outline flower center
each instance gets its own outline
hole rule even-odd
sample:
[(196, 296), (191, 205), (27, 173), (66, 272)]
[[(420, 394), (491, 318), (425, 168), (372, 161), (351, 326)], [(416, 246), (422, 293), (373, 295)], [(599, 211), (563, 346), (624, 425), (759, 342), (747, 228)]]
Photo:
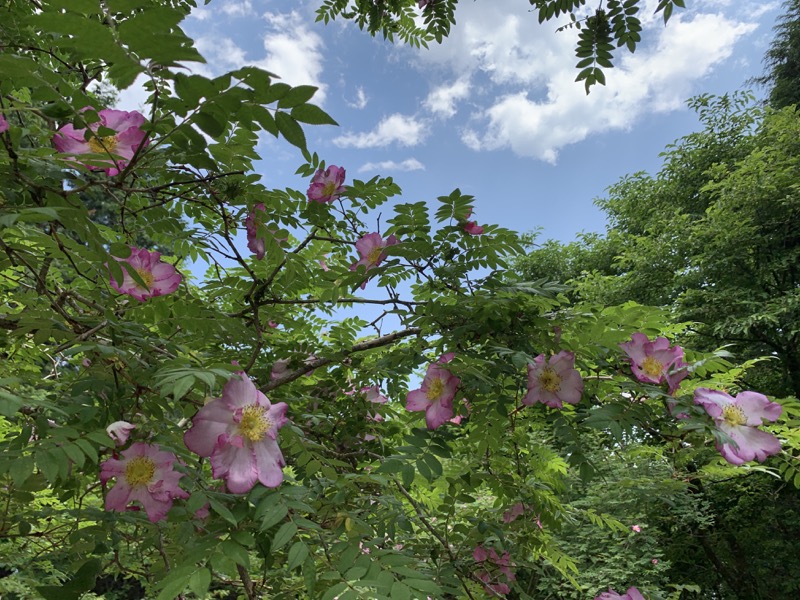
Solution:
[(370, 251), (367, 257), (370, 263), (377, 265), (380, 259), (382, 253), (385, 248), (378, 246)]
[(334, 195), (336, 191), (336, 183), (333, 181), (329, 181), (324, 184), (323, 189), (323, 196), (329, 197)]
[(151, 271), (144, 269), (134, 269), (135, 271), (140, 277), (148, 289), (152, 288), (154, 281), (154, 277)]
[(444, 381), (440, 378), (435, 378), (429, 385), (428, 389), (426, 393), (426, 398), (431, 401), (433, 401), (439, 398), (443, 392), (444, 388)]
[(266, 416), (264, 407), (256, 405), (251, 405), (243, 408), (241, 419), (239, 425), (239, 434), (251, 442), (257, 442), (264, 438), (268, 430), (272, 427), (272, 423)]
[(538, 378), (540, 384), (543, 389), (548, 392), (556, 392), (560, 390), (561, 378), (552, 368), (545, 368), (541, 373)]
[(156, 464), (150, 457), (139, 456), (129, 460), (125, 470), (125, 478), (128, 484), (133, 487), (147, 485), (152, 479), (156, 470)]
[(663, 374), (664, 366), (661, 362), (652, 356), (647, 356), (644, 360), (642, 364), (642, 369), (645, 373), (651, 377), (655, 378), (659, 377)]
[(93, 137), (87, 142), (90, 148), (93, 153), (103, 154), (114, 153), (117, 146), (117, 137), (113, 135), (111, 136), (97, 137)]
[(724, 407), (722, 413), (723, 419), (729, 424), (733, 426), (741, 426), (747, 424), (747, 418), (741, 408), (736, 405), (729, 404)]

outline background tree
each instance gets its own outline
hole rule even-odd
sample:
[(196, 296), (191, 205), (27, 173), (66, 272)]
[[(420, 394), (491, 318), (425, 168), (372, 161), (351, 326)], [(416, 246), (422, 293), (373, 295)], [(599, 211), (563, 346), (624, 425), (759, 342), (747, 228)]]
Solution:
[(764, 57), (766, 72), (763, 76), (755, 79), (756, 83), (767, 87), (770, 106), (778, 109), (800, 103), (800, 3), (796, 0), (785, 0), (783, 4), (783, 13), (774, 29), (775, 35)]
[[(670, 364), (649, 361), (647, 378), (629, 348), (659, 334), (675, 337), (685, 326), (670, 323), (666, 311), (630, 303), (573, 302), (551, 280), (523, 281), (507, 271), (522, 249), (515, 232), (467, 221), (477, 200), (455, 189), (430, 203), (400, 201), (400, 188), (391, 178), (353, 179), (309, 149), (302, 127), (336, 122), (312, 102), (314, 87), (291, 87), (258, 68), (246, 67), (211, 78), (187, 73), (185, 63), (204, 60), (179, 25), (193, 2), (156, 0), (10, 2), (1, 21), (0, 140), (0, 351), (0, 589), (4, 595), (77, 600), (88, 593), (168, 599), (197, 597), (358, 599), (535, 597), (542, 574), (561, 577), (591, 597), (631, 576), (651, 600), (668, 598), (668, 584), (637, 569), (613, 566), (621, 553), (608, 552), (604, 570), (578, 581), (576, 563), (555, 534), (581, 521), (621, 536), (628, 526), (581, 503), (579, 489), (599, 473), (620, 474), (597, 459), (637, 442), (653, 443), (702, 482), (765, 466), (752, 464), (735, 471), (714, 447), (732, 448), (718, 421), (693, 403), (695, 387), (738, 389), (743, 369), (713, 353), (669, 348)], [(261, 131), (297, 148), (299, 189), (269, 189), (252, 170)], [(763, 430), (772, 464), (790, 464), (797, 447), (797, 408), (787, 400), (782, 407), (759, 396), (771, 423)], [(109, 110), (87, 89), (96, 80), (126, 88), (141, 74), (147, 79), (147, 115)], [(757, 436), (732, 407), (732, 426)], [(168, 248), (173, 255), (159, 256), (141, 243)], [(192, 261), (208, 265), (202, 277), (187, 266)], [(98, 218), (96, 199), (115, 217)]]

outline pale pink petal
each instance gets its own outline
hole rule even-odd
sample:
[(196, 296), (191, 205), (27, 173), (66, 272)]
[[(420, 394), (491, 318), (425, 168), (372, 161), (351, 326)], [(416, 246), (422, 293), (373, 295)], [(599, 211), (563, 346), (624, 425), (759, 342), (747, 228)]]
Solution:
[(150, 521), (154, 523), (164, 519), (173, 504), (171, 499), (158, 499), (144, 487), (140, 487), (132, 490), (129, 500), (129, 502), (138, 501), (144, 509)]
[(584, 388), (584, 384), (579, 372), (573, 369), (566, 377), (562, 384), (562, 389), (559, 394), (562, 401), (571, 404), (577, 404), (580, 402)]
[(54, 146), (58, 152), (65, 154), (69, 154), (73, 156), (83, 154), (88, 154), (92, 152), (87, 141), (85, 141), (82, 136), (78, 137), (69, 134), (64, 131), (67, 127), (71, 128), (71, 124), (63, 128), (58, 133), (53, 136), (52, 141)]
[(452, 397), (450, 398), (442, 398), (430, 404), (426, 411), (426, 422), (427, 428), (432, 430), (435, 429), (448, 421), (454, 414), (452, 401)]
[(733, 399), (729, 394), (721, 391), (704, 388), (697, 388), (694, 393), (694, 403), (702, 406), (711, 417), (715, 419), (721, 419), (725, 406), (735, 403)]
[(358, 252), (361, 257), (364, 258), (368, 257), (373, 250), (377, 248), (383, 248), (383, 240), (379, 233), (371, 233), (363, 236), (357, 241), (355, 245)]
[(241, 408), (249, 405), (258, 404), (260, 399), (263, 395), (257, 389), (247, 374), (240, 371), (227, 381), (223, 388), (222, 395), (222, 399), (228, 408), (232, 409)]
[(388, 402), (388, 398), (382, 395), (378, 386), (368, 386), (370, 387), (365, 387), (361, 390), (365, 395), (366, 400), (373, 403), (384, 404)]
[(192, 426), (184, 435), (184, 442), (189, 450), (203, 457), (209, 457), (213, 453), (220, 435), (231, 432), (233, 428), (233, 414), (222, 399), (215, 399), (201, 408), (192, 421)]
[(610, 588), (608, 592), (604, 592), (597, 596), (594, 600), (622, 600), (622, 596)]
[(125, 512), (130, 501), (130, 497), (132, 489), (124, 480), (118, 480), (112, 488), (107, 492), (105, 500), (105, 509), (108, 511)]
[(762, 462), (769, 456), (779, 453), (781, 448), (780, 441), (773, 435), (754, 427), (742, 426), (731, 426), (724, 421), (718, 424), (719, 429), (726, 434), (735, 442), (736, 446), (728, 443), (718, 446), (718, 450), (727, 461), (733, 464), (738, 465), (754, 460)]
[(145, 120), (143, 115), (136, 111), (131, 112), (112, 109), (104, 109), (97, 112), (101, 123), (106, 127), (115, 131), (120, 132), (124, 131), (130, 128), (140, 127), (144, 124)]
[(259, 481), (267, 487), (276, 487), (280, 485), (283, 480), (283, 475), (282, 468), (286, 464), (281, 451), (277, 443), (273, 439), (265, 438), (252, 446), (255, 456), (255, 463)]
[(637, 588), (631, 586), (626, 593), (627, 598), (623, 597), (626, 600), (645, 600), (644, 598)]
[(253, 487), (258, 479), (258, 474), (256, 470), (256, 460), (253, 454), (253, 450), (249, 445), (240, 447), (230, 444), (218, 449), (211, 457), (212, 473), (216, 479), (225, 479), (228, 489), (233, 493), (245, 493)]
[(760, 426), (764, 420), (771, 421), (776, 421), (780, 416), (782, 412), (782, 408), (780, 404), (770, 401), (765, 395), (751, 391), (743, 391), (738, 394), (735, 399), (736, 403), (743, 411), (747, 419), (747, 425), (752, 426)]
[[(288, 422), (286, 415), (289, 406), (284, 402), (281, 402), (270, 405), (265, 415), (272, 425), (267, 432), (267, 436), (274, 440), (277, 439), (278, 430)], [(267, 404), (270, 404), (267, 399)]]
[(135, 428), (136, 426), (126, 421), (116, 421), (107, 427), (106, 430), (109, 436), (114, 441), (116, 445), (124, 445), (127, 441), (131, 433)]
[(121, 157), (125, 160), (119, 162), (126, 164), (136, 153), (139, 148), (147, 145), (147, 134), (140, 129), (135, 128), (131, 128), (122, 132), (117, 135), (117, 146), (113, 154)]
[(432, 401), (428, 400), (426, 392), (421, 389), (417, 389), (408, 393), (406, 401), (406, 410), (411, 411), (417, 411), (426, 410)]
[(484, 233), (484, 228), (476, 223), (475, 221), (469, 221), (463, 226), (463, 230), (467, 233), (471, 235), (480, 235)]

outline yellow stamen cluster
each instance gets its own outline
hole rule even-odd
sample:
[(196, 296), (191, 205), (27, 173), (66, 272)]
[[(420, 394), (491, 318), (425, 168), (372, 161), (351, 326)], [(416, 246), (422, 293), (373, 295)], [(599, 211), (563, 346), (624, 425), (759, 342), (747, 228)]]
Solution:
[(335, 181), (329, 181), (324, 184), (323, 189), (322, 195), (328, 197), (334, 195), (337, 187)]
[(724, 407), (722, 413), (723, 419), (729, 424), (733, 426), (741, 426), (747, 424), (747, 418), (741, 408), (737, 405), (729, 404)]
[(127, 483), (133, 487), (147, 485), (153, 479), (156, 469), (156, 464), (151, 458), (142, 456), (137, 456), (128, 461), (125, 471), (125, 478)]
[(113, 136), (93, 137), (87, 142), (92, 152), (100, 154), (114, 153), (118, 144), (116, 136), (112, 135)]
[(264, 438), (267, 432), (272, 427), (272, 423), (267, 416), (265, 408), (257, 405), (250, 405), (243, 409), (241, 420), (239, 424), (239, 434), (244, 438), (252, 442), (257, 442)]
[(154, 277), (151, 271), (143, 269), (135, 269), (136, 272), (140, 277), (145, 284), (148, 289), (152, 288), (154, 281)]
[(426, 394), (426, 398), (431, 401), (433, 401), (439, 398), (443, 392), (444, 388), (444, 381), (440, 378), (435, 378), (430, 383), (427, 390)]
[(374, 264), (378, 262), (380, 258), (380, 256), (384, 249), (384, 248), (379, 246), (369, 251), (367, 258), (370, 263)]
[(664, 365), (658, 360), (651, 356), (647, 356), (644, 360), (642, 364), (642, 369), (645, 373), (651, 377), (656, 378), (660, 377), (663, 373), (664, 369)]
[(560, 390), (562, 378), (552, 369), (547, 367), (539, 375), (538, 379), (542, 389), (548, 392), (557, 392)]

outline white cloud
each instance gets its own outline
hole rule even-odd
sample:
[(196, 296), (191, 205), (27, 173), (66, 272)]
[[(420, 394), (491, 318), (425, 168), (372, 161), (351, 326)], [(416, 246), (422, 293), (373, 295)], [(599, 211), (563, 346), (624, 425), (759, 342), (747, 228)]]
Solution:
[(253, 15), (254, 13), (252, 6), (251, 0), (228, 0), (227, 2), (221, 5), (221, 11), (229, 16), (244, 16)]
[(119, 110), (136, 111), (149, 115), (149, 107), (146, 106), (146, 102), (149, 96), (149, 92), (143, 86), (149, 79), (146, 75), (140, 74), (129, 88), (120, 91), (116, 102), (114, 106)]
[(535, 16), (516, 0), (494, 0), (490, 2), (459, 3), (457, 16), (459, 23), (445, 45), (434, 46), (419, 59), (423, 69), (443, 68), (454, 75), (456, 82), (468, 82), (467, 90), (443, 86), (432, 91), (424, 105), (437, 114), (451, 117), (455, 110), (448, 93), (471, 94), (471, 103), (482, 103), (461, 134), (462, 143), (475, 150), (493, 150), (507, 148), (520, 155), (555, 163), (559, 149), (596, 133), (616, 129), (626, 129), (647, 114), (678, 109), (696, 89), (695, 85), (732, 54), (735, 44), (757, 26), (751, 17), (704, 13), (688, 10), (676, 11), (665, 29), (662, 16), (652, 16), (657, 0), (648, 0), (641, 16), (646, 25), (642, 43), (633, 56), (623, 49), (617, 50), (616, 68), (606, 71), (607, 87), (595, 86), (587, 97), (582, 84), (575, 83), (574, 53), (577, 31), (571, 30), (555, 33), (557, 24), (538, 25)]
[(423, 103), (423, 106), (438, 116), (445, 118), (452, 118), (456, 113), (456, 102), (464, 99), (469, 95), (471, 87), (470, 82), (468, 77), (463, 77), (451, 83), (440, 86), (431, 91)]
[(209, 19), (212, 15), (212, 11), (210, 8), (198, 7), (194, 7), (189, 14), (189, 18), (194, 18), (200, 21), (205, 21)]
[(241, 48), (231, 39), (214, 35), (203, 35), (195, 39), (195, 46), (200, 53), (208, 62), (204, 65), (192, 63), (192, 71), (208, 76), (217, 76), (226, 71), (236, 69), (253, 62), (247, 60), (245, 51)]
[(356, 98), (354, 102), (347, 101), (348, 106), (360, 110), (366, 107), (368, 103), (368, 99), (365, 92), (363, 88), (359, 86), (356, 91)]
[(390, 160), (378, 162), (376, 163), (370, 162), (363, 165), (358, 169), (358, 172), (376, 171), (409, 171), (424, 170), (425, 168), (423, 164), (414, 158), (410, 158), (398, 163)]
[(334, 140), (335, 145), (344, 148), (348, 147), (363, 148), (382, 147), (395, 143), (405, 146), (415, 146), (423, 142), (426, 136), (426, 131), (423, 123), (415, 118), (395, 113), (383, 119), (372, 131), (364, 133), (352, 133), (343, 135)]
[(260, 67), (280, 77), (282, 81), (294, 86), (301, 85), (313, 85), (319, 88), (313, 99), (315, 103), (320, 104), (324, 102), (327, 86), (320, 80), (323, 69), (323, 57), (322, 50), (324, 46), (322, 38), (308, 28), (306, 19), (294, 11), (290, 13), (265, 13), (264, 17), (268, 23), (269, 31), (264, 35), (263, 42), (268, 55), (255, 63)]

